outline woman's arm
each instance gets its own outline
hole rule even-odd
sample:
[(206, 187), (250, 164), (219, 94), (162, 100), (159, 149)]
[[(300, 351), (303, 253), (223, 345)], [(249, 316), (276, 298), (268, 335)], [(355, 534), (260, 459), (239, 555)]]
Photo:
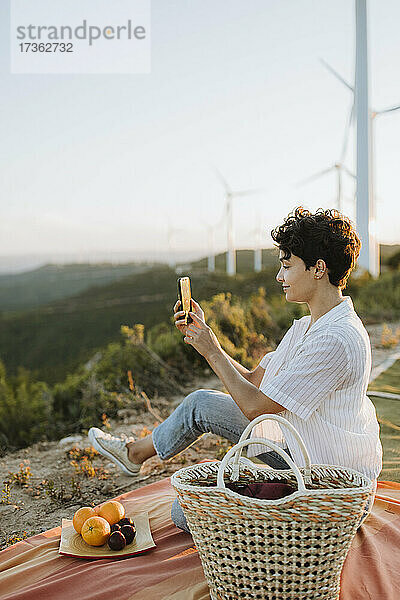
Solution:
[(238, 372), (247, 380), (251, 380), (249, 378), (252, 372), (250, 370), (243, 366), (227, 354), (227, 352), (221, 348), (222, 352), (224, 355)]
[(259, 364), (255, 369), (251, 371), (246, 368), (236, 361), (226, 353), (226, 351), (221, 348), (223, 354), (240, 374), (249, 382), (253, 384), (254, 386), (259, 387), (263, 378), (265, 371)]
[[(251, 420), (260, 415), (265, 414), (277, 413), (286, 410), (282, 406), (275, 402), (258, 389), (258, 387), (240, 375), (240, 374), (230, 363), (226, 356), (221, 351), (215, 350), (213, 353), (205, 357), (207, 361), (216, 374), (223, 383), (228, 392), (246, 417)], [(264, 371), (260, 366), (253, 373), (259, 369)]]
[[(265, 371), (262, 367), (258, 366), (253, 370), (251, 371), (229, 356), (227, 352), (221, 348), (224, 355), (243, 378), (257, 387), (260, 385)], [(199, 304), (192, 298), (192, 308), (194, 313), (205, 323), (204, 314)], [(174, 307), (175, 321), (177, 322), (181, 316), (181, 312), (177, 313), (181, 302), (178, 300)], [(183, 326), (177, 325), (178, 329), (184, 334), (186, 333), (187, 326)]]
[[(186, 328), (185, 342), (193, 346), (200, 354), (204, 356), (211, 367), (224, 385), (228, 392), (246, 417), (250, 420), (261, 414), (268, 413), (276, 413), (285, 409), (275, 402), (258, 389), (258, 387), (245, 378), (232, 363), (230, 359), (222, 349), (215, 335), (202, 319), (191, 311), (192, 322)], [(259, 369), (257, 375), (259, 378), (261, 367), (257, 367), (254, 373)], [(178, 326), (179, 320), (176, 321)]]

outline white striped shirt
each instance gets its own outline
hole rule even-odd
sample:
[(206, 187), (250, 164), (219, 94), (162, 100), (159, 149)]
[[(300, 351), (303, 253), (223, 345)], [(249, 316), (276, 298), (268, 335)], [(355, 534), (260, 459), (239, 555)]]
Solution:
[[(309, 328), (311, 317), (307, 316), (295, 321), (275, 351), (264, 356), (259, 365), (266, 371), (259, 387), (262, 392), (285, 409), (281, 414), (297, 429), (304, 441), (313, 464), (329, 464), (345, 466), (356, 470), (373, 479), (377, 478), (382, 467), (382, 448), (379, 438), (379, 427), (374, 406), (366, 394), (371, 368), (371, 348), (368, 334), (354, 309), (350, 297), (345, 297), (341, 303), (323, 315)], [(268, 438), (282, 447), (287, 445), (296, 463), (303, 466), (304, 461), (295, 439), (275, 422), (265, 421), (255, 427), (251, 436)], [(249, 446), (249, 456), (267, 452), (266, 447), (259, 445)]]

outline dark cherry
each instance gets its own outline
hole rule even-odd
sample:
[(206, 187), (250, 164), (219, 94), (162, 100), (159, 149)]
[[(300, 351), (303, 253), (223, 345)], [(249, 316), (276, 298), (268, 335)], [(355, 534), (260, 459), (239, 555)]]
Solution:
[(122, 519), (117, 523), (122, 527), (124, 525), (130, 525), (134, 526), (134, 523), (132, 519), (126, 517)]
[(126, 545), (126, 540), (124, 535), (119, 531), (114, 531), (110, 536), (108, 542), (108, 546), (113, 550), (122, 550)]
[(114, 523), (116, 524), (111, 525), (110, 529), (111, 531), (111, 533), (116, 531), (120, 531), (121, 527), (118, 523)]
[(136, 533), (136, 531), (134, 527), (130, 525), (123, 525), (121, 529), (121, 533), (122, 533), (126, 540), (126, 543), (129, 544), (134, 540)]

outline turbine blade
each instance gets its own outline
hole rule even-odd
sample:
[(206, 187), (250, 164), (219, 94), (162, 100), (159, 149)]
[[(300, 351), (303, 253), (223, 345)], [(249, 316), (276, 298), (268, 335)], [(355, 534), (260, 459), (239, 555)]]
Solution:
[(324, 60), (325, 59), (320, 58), (320, 62), (332, 73), (338, 80), (350, 90), (354, 93), (354, 88), (328, 63)]
[(231, 195), (232, 191), (230, 187), (225, 179), (217, 168), (218, 167), (212, 166), (213, 170), (217, 178), (220, 182), (224, 188), (226, 193)]
[(354, 121), (355, 117), (355, 103), (353, 102), (350, 115), (350, 119), (351, 123)]
[(351, 110), (349, 114), (349, 116), (346, 123), (344, 136), (342, 145), (342, 149), (340, 157), (340, 164), (343, 164), (344, 161), (346, 156), (351, 126), (353, 120), (354, 112), (354, 102), (353, 102)]
[(296, 185), (299, 186), (307, 184), (312, 181), (317, 179), (331, 172), (336, 169), (336, 165), (333, 166), (318, 172), (297, 183)]
[(247, 196), (248, 195), (253, 195), (261, 193), (265, 190), (262, 189), (249, 189), (251, 190), (246, 190), (236, 191), (232, 192), (232, 196), (235, 197)]
[(345, 165), (341, 164), (340, 168), (344, 170), (351, 178), (356, 179), (356, 175), (351, 172)]
[(396, 105), (398, 106), (395, 106), (385, 109), (379, 111), (375, 111), (375, 112), (377, 115), (384, 114), (390, 112), (396, 111), (400, 109), (400, 105)]

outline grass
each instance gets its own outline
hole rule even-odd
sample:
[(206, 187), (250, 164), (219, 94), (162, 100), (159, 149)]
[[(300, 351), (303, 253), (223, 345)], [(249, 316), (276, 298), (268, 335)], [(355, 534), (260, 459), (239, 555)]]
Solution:
[(380, 435), (384, 451), (383, 458), (383, 468), (379, 479), (390, 480), (400, 482), (400, 400), (381, 398), (373, 395), (373, 391), (387, 392), (400, 395), (400, 360), (398, 360), (386, 371), (379, 376), (369, 387), (369, 391), (371, 399), (375, 405), (381, 430)]

